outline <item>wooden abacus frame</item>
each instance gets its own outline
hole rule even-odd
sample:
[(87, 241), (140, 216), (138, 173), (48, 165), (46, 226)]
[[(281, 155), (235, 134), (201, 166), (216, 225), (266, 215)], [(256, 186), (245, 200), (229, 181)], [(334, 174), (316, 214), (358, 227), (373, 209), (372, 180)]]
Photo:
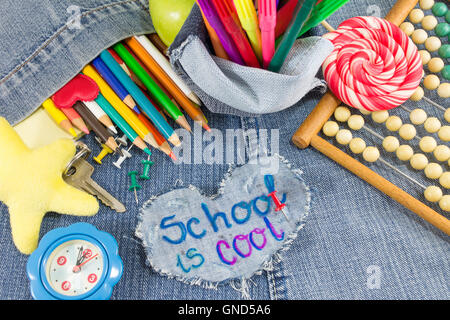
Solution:
[[(331, 91), (328, 91), (319, 102), (307, 118), (295, 133), (292, 139), (293, 143), (302, 150), (311, 145), (314, 148), (350, 171), (379, 190), (398, 202), (422, 218), (448, 235), (450, 235), (450, 222), (448, 219), (386, 179), (370, 169), (360, 162), (325, 140), (318, 135), (325, 123), (327, 122), (341, 102)], [(417, 4), (419, 0), (398, 0), (384, 18), (398, 26), (405, 20), (409, 13)]]

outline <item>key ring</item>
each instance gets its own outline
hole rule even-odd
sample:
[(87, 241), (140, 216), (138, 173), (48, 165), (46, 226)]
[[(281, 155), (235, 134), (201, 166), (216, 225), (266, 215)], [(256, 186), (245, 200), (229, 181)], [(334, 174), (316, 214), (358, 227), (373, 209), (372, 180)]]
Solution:
[(69, 176), (73, 174), (75, 172), (70, 173), (70, 170), (77, 161), (81, 159), (87, 159), (91, 153), (91, 149), (85, 144), (82, 142), (77, 142), (76, 145), (76, 150), (79, 150), (68, 164), (65, 169), (63, 175), (65, 176)]

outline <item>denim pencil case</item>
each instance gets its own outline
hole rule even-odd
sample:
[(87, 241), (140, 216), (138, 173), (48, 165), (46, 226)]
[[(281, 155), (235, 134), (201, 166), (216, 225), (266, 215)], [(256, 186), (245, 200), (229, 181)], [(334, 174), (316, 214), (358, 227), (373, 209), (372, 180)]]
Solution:
[(248, 67), (216, 57), (213, 50), (199, 7), (195, 5), (184, 25), (169, 49), (171, 62), (175, 69), (200, 98), (204, 104), (211, 112), (243, 116), (254, 116), (281, 111), (293, 105), (303, 98), (311, 89), (320, 88), (325, 89), (327, 84), (316, 77), (323, 62), (333, 49), (332, 43), (320, 37), (310, 37), (297, 40), (279, 73), (275, 73), (262, 69)]

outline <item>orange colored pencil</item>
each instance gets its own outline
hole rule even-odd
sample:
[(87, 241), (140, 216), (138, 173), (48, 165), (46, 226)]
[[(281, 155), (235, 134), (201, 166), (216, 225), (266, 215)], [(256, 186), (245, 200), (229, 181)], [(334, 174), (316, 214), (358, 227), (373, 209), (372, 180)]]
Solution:
[(144, 114), (142, 111), (141, 114), (136, 114), (141, 122), (142, 122), (153, 135), (157, 144), (158, 144), (160, 150), (169, 156), (170, 156), (175, 162), (176, 158), (170, 146), (166, 140), (150, 121)]
[(174, 98), (179, 104), (184, 111), (195, 121), (199, 121), (207, 131), (211, 130), (206, 121), (205, 122), (205, 117), (201, 110), (194, 105), (191, 101), (177, 86), (173, 81), (163, 70), (156, 62), (151, 56), (141, 45), (135, 38), (130, 38), (125, 41), (126, 43), (141, 61), (146, 65), (148, 70), (153, 74)]

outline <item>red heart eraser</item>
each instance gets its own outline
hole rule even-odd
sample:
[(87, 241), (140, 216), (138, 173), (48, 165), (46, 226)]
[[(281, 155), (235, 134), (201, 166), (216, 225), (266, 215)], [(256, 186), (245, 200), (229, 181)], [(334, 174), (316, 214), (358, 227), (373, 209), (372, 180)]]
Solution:
[(63, 87), (53, 95), (52, 99), (55, 105), (59, 108), (70, 108), (78, 101), (91, 101), (97, 98), (99, 92), (99, 88), (97, 84), (94, 80), (87, 76), (82, 74), (79, 74), (70, 81)]

